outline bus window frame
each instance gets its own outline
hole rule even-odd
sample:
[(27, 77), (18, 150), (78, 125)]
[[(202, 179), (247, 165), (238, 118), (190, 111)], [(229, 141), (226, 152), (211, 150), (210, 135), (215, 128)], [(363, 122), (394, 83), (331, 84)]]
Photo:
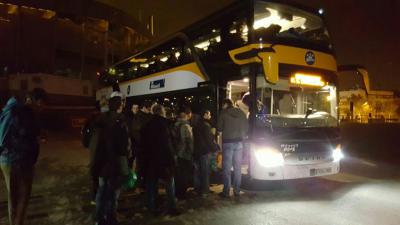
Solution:
[[(154, 45), (139, 52), (138, 52), (130, 57), (127, 58), (114, 64), (115, 66), (109, 67), (111, 68), (115, 68), (126, 63), (129, 64), (131, 59), (133, 59), (137, 57), (139, 57), (139, 58), (145, 54), (149, 54), (153, 51), (162, 46), (167, 44), (170, 41), (177, 39), (181, 40), (183, 44), (183, 47), (187, 47), (191, 52), (191, 56), (194, 63), (196, 63), (200, 70), (207, 80), (210, 80), (210, 77), (207, 72), (200, 58), (196, 52), (195, 48), (192, 41), (189, 38), (185, 33), (179, 32), (158, 42)], [(118, 83), (136, 79), (139, 78), (148, 76), (155, 73), (148, 73), (136, 76), (132, 78), (129, 78), (125, 80), (119, 80), (118, 78), (118, 74), (111, 76), (107, 73), (106, 74), (107, 76), (112, 78), (116, 78), (116, 80), (112, 80), (113, 85), (116, 81)], [(161, 70), (156, 72), (161, 72), (165, 70)], [(126, 70), (125, 69), (124, 73), (128, 71)], [(185, 65), (183, 64), (181, 65), (177, 65), (180, 66)], [(107, 86), (111, 84), (109, 84), (104, 85)]]
[[(249, 16), (251, 16), (254, 23), (255, 11), (255, 2), (261, 2), (277, 4), (287, 5), (305, 12), (311, 14), (320, 18), (324, 27), (329, 31), (324, 14), (319, 14), (316, 10), (294, 2), (290, 2), (290, 4), (285, 1), (279, 0), (252, 0), (253, 6), (253, 14)], [(318, 51), (329, 54), (335, 54), (334, 49), (330, 48), (308, 43), (301, 43), (297, 40), (285, 40), (281, 39), (275, 40), (271, 39), (273, 40), (268, 40), (268, 43), (274, 45), (282, 45), (307, 49)], [(256, 38), (249, 44), (259, 44), (259, 42)], [(254, 32), (256, 31), (253, 28), (253, 22), (251, 25), (251, 29), (248, 30)], [(330, 43), (332, 44), (331, 37), (330, 39)]]

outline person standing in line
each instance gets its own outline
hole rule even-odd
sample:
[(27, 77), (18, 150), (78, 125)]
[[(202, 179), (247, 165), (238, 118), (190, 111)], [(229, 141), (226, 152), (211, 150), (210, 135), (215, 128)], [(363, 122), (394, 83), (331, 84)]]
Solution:
[(132, 104), (131, 108), (131, 112), (132, 112), (134, 116), (138, 114), (139, 110), (139, 105), (137, 104)]
[(109, 111), (100, 115), (96, 123), (97, 142), (97, 146), (93, 155), (91, 167), (91, 172), (99, 175), (99, 185), (96, 197), (96, 204), (95, 217), (96, 225), (114, 225), (118, 224), (116, 210), (121, 187), (123, 181), (129, 173), (128, 163), (128, 159), (130, 148), (130, 140), (128, 132), (128, 127), (122, 115), (123, 106), (121, 97), (115, 96), (109, 99)]
[(131, 121), (135, 118), (134, 117), (138, 115), (139, 111), (139, 106), (136, 104), (132, 104), (131, 107), (127, 106), (124, 113), (127, 120)]
[(39, 153), (39, 127), (32, 107), (40, 100), (31, 97), (25, 104), (20, 104), (15, 97), (10, 98), (0, 114), (0, 166), (4, 176), (8, 194), (8, 205), (9, 221), (10, 225), (23, 225), (25, 219), (26, 211), (31, 193), (34, 173), (34, 166), (37, 161)]
[(218, 149), (214, 136), (212, 132), (212, 128), (210, 123), (211, 117), (211, 113), (208, 109), (202, 112), (202, 118), (196, 124), (193, 128), (194, 144), (194, 186), (197, 193), (204, 197), (210, 192), (209, 187), (210, 165), (210, 161), (211, 153), (216, 152)]
[(135, 118), (138, 114), (139, 110), (139, 106), (136, 104), (132, 104), (132, 106), (130, 107), (126, 107), (125, 112), (125, 118), (128, 125), (129, 134), (132, 145), (131, 146), (131, 154), (128, 159), (128, 165), (130, 169), (133, 169), (135, 160), (136, 158), (137, 151), (136, 150), (137, 146), (134, 143), (135, 134), (134, 129)]
[(231, 182), (231, 169), (233, 164), (234, 174), (233, 184), (234, 194), (235, 198), (240, 196), (241, 174), (241, 166), (243, 154), (243, 140), (246, 136), (248, 131), (248, 122), (244, 113), (240, 109), (233, 106), (233, 102), (229, 99), (225, 99), (223, 102), (223, 109), (218, 120), (217, 128), (218, 132), (222, 133), (222, 151), (223, 183), (224, 185), (223, 192), (219, 193), (222, 198), (229, 198), (230, 194)]
[(165, 109), (162, 105), (156, 104), (152, 106), (153, 118), (144, 126), (141, 132), (141, 137), (142, 143), (146, 150), (143, 155), (143, 169), (142, 171), (145, 177), (146, 189), (147, 208), (153, 213), (158, 214), (159, 210), (156, 204), (156, 200), (158, 192), (158, 185), (159, 179), (163, 179), (165, 182), (166, 192), (168, 200), (168, 214), (173, 215), (178, 215), (179, 213), (176, 207), (175, 186), (174, 174), (175, 164), (174, 153), (170, 131), (170, 121), (164, 117), (166, 117)]
[[(96, 122), (97, 118), (101, 115), (101, 109), (99, 104), (97, 105), (96, 106), (96, 111), (93, 112), (87, 120), (83, 127), (82, 128), (81, 132), (82, 138), (82, 143), (83, 147), (88, 149), (89, 151), (90, 159), (92, 159), (96, 148), (97, 148), (98, 138), (98, 132), (96, 132)], [(90, 173), (90, 175), (92, 179), (92, 189), (90, 205), (95, 205), (96, 197), (98, 186), (98, 178), (99, 180), (98, 174)], [(89, 169), (90, 167), (91, 161), (89, 161)]]
[(194, 148), (192, 127), (190, 125), (190, 117), (192, 113), (190, 109), (186, 108), (181, 111), (177, 120), (174, 125), (175, 135), (177, 137), (174, 137), (176, 144), (175, 148), (177, 161), (176, 187), (176, 194), (179, 199), (184, 199), (186, 194), (187, 188), (189, 188), (193, 176), (193, 158)]
[(136, 171), (138, 178), (138, 187), (144, 187), (144, 176), (143, 172), (144, 162), (144, 156), (147, 150), (145, 145), (142, 143), (141, 130), (152, 118), (153, 116), (151, 112), (152, 102), (150, 101), (144, 101), (141, 105), (141, 107), (137, 114), (133, 118), (131, 126), (132, 143), (135, 157), (136, 155)]

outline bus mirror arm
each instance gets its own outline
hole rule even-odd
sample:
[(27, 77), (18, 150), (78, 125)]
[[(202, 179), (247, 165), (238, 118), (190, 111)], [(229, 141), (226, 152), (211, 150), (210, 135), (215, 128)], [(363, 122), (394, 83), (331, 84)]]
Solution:
[(360, 65), (341, 65), (339, 66), (338, 67), (338, 72), (356, 72), (360, 74), (361, 74), (365, 87), (365, 89), (368, 95), (370, 92), (370, 83), (368, 71), (364, 66)]
[(313, 111), (311, 108), (308, 108), (306, 112), (305, 118), (307, 119), (309, 116), (310, 115), (314, 112)]
[(279, 81), (279, 69), (277, 55), (276, 56), (275, 52), (272, 52), (268, 51), (270, 52), (260, 52), (259, 51), (258, 56), (261, 60), (263, 67), (264, 74), (266, 81), (270, 83), (275, 84)]
[(271, 47), (265, 48), (266, 47), (257, 48), (254, 46), (248, 46), (243, 48), (230, 51), (229, 54), (231, 58), (236, 64), (241, 65), (252, 63), (261, 63), (263, 67), (264, 75), (265, 79), (268, 83), (275, 84), (279, 81), (279, 60), (275, 50)]

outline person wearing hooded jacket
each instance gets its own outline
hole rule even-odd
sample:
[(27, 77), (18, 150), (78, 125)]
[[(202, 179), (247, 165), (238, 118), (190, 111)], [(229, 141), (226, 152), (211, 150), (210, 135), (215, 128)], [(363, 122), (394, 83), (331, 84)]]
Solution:
[(223, 182), (224, 186), (223, 190), (220, 194), (221, 197), (226, 198), (230, 196), (231, 180), (231, 169), (233, 165), (234, 171), (233, 184), (234, 194), (235, 198), (240, 196), (241, 172), (241, 167), (243, 151), (243, 140), (246, 136), (248, 131), (248, 122), (245, 115), (242, 110), (233, 106), (233, 102), (229, 99), (225, 99), (223, 102), (223, 109), (218, 120), (217, 129), (219, 133), (222, 133), (222, 156), (223, 178)]
[(194, 151), (193, 134), (192, 128), (190, 124), (190, 120), (191, 110), (187, 108), (181, 110), (178, 120), (174, 124), (176, 130), (178, 134), (178, 139), (176, 149), (177, 166), (176, 181), (176, 194), (179, 199), (185, 199), (187, 190), (190, 186), (192, 180), (193, 174), (193, 155)]
[(211, 116), (211, 112), (208, 110), (204, 110), (201, 115), (202, 116), (193, 128), (194, 144), (194, 185), (195, 189), (200, 195), (205, 197), (210, 191), (209, 189), (210, 161), (211, 153), (216, 152), (218, 149), (212, 129), (210, 122)]
[(8, 200), (9, 222), (12, 225), (23, 225), (32, 188), (34, 166), (37, 161), (39, 153), (39, 144), (38, 140), (39, 132), (39, 127), (33, 109), (28, 105), (32, 103), (23, 104), (19, 103), (15, 97), (10, 98), (0, 114), (0, 166), (4, 176), (8, 194)]
[(143, 138), (141, 135), (141, 129), (151, 120), (153, 116), (151, 112), (151, 108), (153, 103), (150, 101), (146, 101), (142, 103), (141, 108), (138, 112), (133, 118), (131, 122), (131, 128), (132, 144), (135, 151), (136, 161), (136, 170), (138, 177), (139, 185), (144, 185), (140, 182), (144, 182), (143, 177), (144, 179), (143, 168), (145, 167), (144, 162), (144, 156), (146, 153), (147, 147), (143, 142)]
[(95, 217), (96, 225), (114, 225), (118, 224), (116, 210), (121, 187), (124, 180), (129, 173), (128, 160), (130, 154), (131, 146), (127, 124), (122, 114), (122, 100), (120, 96), (115, 96), (109, 99), (109, 111), (100, 115), (95, 122), (95, 132), (90, 144), (92, 150), (90, 167), (91, 173), (99, 177), (99, 185), (96, 196), (96, 204)]
[(165, 109), (162, 105), (156, 104), (152, 107), (153, 116), (152, 117), (141, 130), (141, 141), (146, 148), (146, 150), (142, 155), (143, 165), (142, 172), (145, 178), (146, 188), (147, 208), (157, 215), (159, 212), (156, 200), (157, 198), (160, 179), (164, 180), (168, 202), (168, 213), (171, 215), (178, 215), (179, 213), (176, 208), (175, 187), (174, 175), (175, 169), (175, 164), (174, 151), (172, 141), (172, 137), (170, 133), (170, 121), (164, 117), (166, 117)]

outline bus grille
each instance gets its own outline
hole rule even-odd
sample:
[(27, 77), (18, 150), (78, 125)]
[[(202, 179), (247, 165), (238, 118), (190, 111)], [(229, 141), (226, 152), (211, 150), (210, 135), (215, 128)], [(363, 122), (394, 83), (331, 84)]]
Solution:
[(297, 165), (314, 164), (326, 162), (329, 162), (333, 160), (332, 155), (330, 152), (312, 152), (308, 153), (291, 153), (285, 154), (285, 158), (284, 158), (286, 166), (287, 165)]

